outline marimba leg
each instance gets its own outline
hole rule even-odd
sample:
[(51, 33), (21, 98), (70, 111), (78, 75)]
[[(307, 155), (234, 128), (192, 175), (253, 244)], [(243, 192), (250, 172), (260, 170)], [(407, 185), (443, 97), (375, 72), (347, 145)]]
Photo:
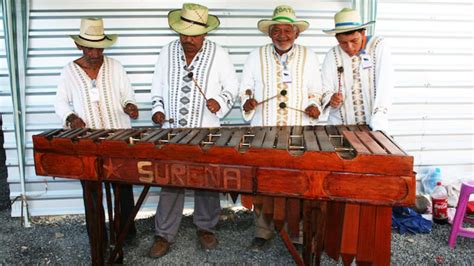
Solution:
[(316, 227), (315, 231), (316, 230), (314, 238), (314, 245), (313, 243), (315, 258), (315, 265), (320, 265), (321, 255), (324, 247), (325, 231), (326, 224), (327, 208), (327, 201), (314, 201), (313, 205), (317, 211), (313, 212), (314, 218), (313, 216), (314, 223)]
[[(123, 228), (120, 223), (122, 214), (121, 211), (121, 201), (120, 184), (112, 184), (114, 195), (114, 221), (113, 225), (115, 232), (121, 232), (121, 227)], [(123, 263), (123, 254), (122, 245), (120, 245), (118, 249), (117, 255), (113, 258), (113, 262), (115, 263), (119, 263), (119, 264)], [(117, 244), (114, 246), (117, 246), (118, 238), (113, 241)]]
[(341, 243), (342, 235), (342, 229), (344, 217), (345, 207), (346, 204), (342, 202), (327, 202), (327, 210), (325, 234), (324, 248), (328, 256), (337, 261), (339, 260)]
[(374, 265), (390, 265), (391, 251), (391, 236), (392, 214), (392, 207), (382, 206), (377, 206), (375, 233), (375, 246), (377, 250), (374, 260)]
[[(136, 204), (126, 222), (122, 229), (120, 230), (116, 241), (116, 245), (112, 252), (111, 253), (108, 260), (108, 264), (113, 264), (116, 259), (117, 256), (122, 250), (123, 243), (128, 232), (131, 224), (132, 222), (135, 218), (139, 210), (143, 203), (148, 192), (150, 188), (150, 185), (145, 185), (142, 191)], [(117, 220), (117, 217), (114, 219)]]
[(112, 213), (113, 207), (112, 202), (111, 191), (111, 187), (109, 182), (104, 182), (104, 185), (106, 193), (106, 198), (108, 215), (109, 223), (109, 252), (111, 252), (110, 247), (114, 247), (116, 243), (116, 234), (115, 225), (114, 220), (115, 222), (113, 211)]
[[(312, 265), (316, 262), (314, 260), (314, 251), (313, 242), (315, 234), (315, 224), (313, 210), (314, 212), (313, 205), (313, 201), (309, 200), (303, 200), (303, 230), (304, 234), (303, 241), (303, 259), (305, 265)], [(315, 263), (317, 264), (319, 265), (319, 260)]]
[(342, 231), (343, 233), (341, 243), (341, 254), (342, 260), (344, 265), (351, 265), (352, 262), (357, 253), (357, 244), (358, 240), (359, 224), (360, 204), (347, 203), (345, 207), (344, 214), (343, 228)]
[(241, 205), (250, 210), (252, 210), (254, 198), (254, 196), (246, 194), (241, 194)]
[[(84, 194), (86, 205), (85, 204), (86, 211), (89, 215), (86, 215), (88, 231), (89, 240), (90, 244), (91, 256), (92, 265), (103, 265), (104, 263), (105, 246), (104, 235), (104, 229), (103, 225), (105, 222), (105, 217), (103, 212), (102, 201), (102, 186), (100, 182), (92, 181), (84, 181)], [(94, 194), (95, 190), (97, 193), (96, 198), (94, 198)]]
[(356, 260), (358, 265), (372, 265), (374, 259), (375, 243), (376, 214), (377, 206), (367, 205), (361, 205), (360, 209), (359, 236), (357, 250)]
[(300, 227), (301, 215), (301, 200), (296, 198), (288, 198), (287, 201), (287, 225), (290, 237), (293, 238), (299, 238)]
[(275, 197), (273, 206), (274, 208), (273, 213), (273, 217), (274, 225), (278, 232), (282, 229), (285, 223), (286, 217), (286, 198), (280, 197)]

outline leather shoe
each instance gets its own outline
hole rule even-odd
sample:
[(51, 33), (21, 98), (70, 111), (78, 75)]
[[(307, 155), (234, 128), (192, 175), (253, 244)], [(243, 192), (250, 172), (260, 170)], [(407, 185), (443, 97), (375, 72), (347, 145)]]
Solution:
[(151, 248), (149, 252), (149, 257), (154, 258), (158, 258), (164, 256), (168, 252), (170, 244), (166, 239), (160, 236), (155, 237), (155, 241)]
[(252, 241), (251, 246), (250, 244), (249, 249), (252, 251), (256, 251), (256, 252), (265, 250), (268, 246), (268, 243), (271, 241), (260, 237), (255, 237)]
[(218, 243), (217, 238), (216, 238), (214, 233), (205, 230), (199, 229), (198, 228), (197, 233), (199, 242), (202, 249), (207, 250), (215, 249)]

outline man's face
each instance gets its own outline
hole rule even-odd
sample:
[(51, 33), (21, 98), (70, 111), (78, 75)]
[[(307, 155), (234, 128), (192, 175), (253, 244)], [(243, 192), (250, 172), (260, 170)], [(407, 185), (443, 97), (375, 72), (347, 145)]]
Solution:
[(271, 38), (274, 45), (277, 50), (277, 52), (285, 52), (289, 50), (293, 45), (295, 41), (299, 35), (299, 32), (297, 28), (293, 27), (293, 25), (289, 24), (278, 24), (271, 26), (269, 33), (270, 38)]
[(195, 36), (189, 36), (181, 34), (180, 35), (180, 41), (184, 51), (186, 53), (196, 54), (202, 48), (203, 44), (206, 34), (199, 35)]
[(365, 37), (365, 31), (357, 31), (353, 33), (348, 35), (340, 34), (336, 34), (336, 38), (339, 44), (343, 51), (344, 51), (350, 56), (356, 55), (362, 48), (363, 41)]
[(76, 44), (79, 50), (82, 50), (84, 59), (88, 62), (90, 63), (94, 63), (99, 61), (102, 60), (104, 48), (94, 48), (86, 47)]

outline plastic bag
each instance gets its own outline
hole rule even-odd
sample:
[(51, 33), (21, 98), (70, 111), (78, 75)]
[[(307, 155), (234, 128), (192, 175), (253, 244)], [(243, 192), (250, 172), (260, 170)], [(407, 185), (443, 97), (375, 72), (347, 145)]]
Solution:
[(432, 228), (432, 222), (424, 218), (419, 214), (413, 210), (407, 207), (394, 207), (392, 213), (392, 228), (399, 231), (400, 234), (403, 234), (407, 232), (414, 234), (419, 233), (427, 233), (431, 232)]

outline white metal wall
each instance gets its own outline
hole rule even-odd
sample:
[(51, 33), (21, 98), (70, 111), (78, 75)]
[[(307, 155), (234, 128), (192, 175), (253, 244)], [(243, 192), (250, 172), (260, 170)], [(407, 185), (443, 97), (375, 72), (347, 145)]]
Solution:
[[(40, 177), (35, 175), (33, 165), (31, 136), (47, 129), (61, 127), (60, 123), (53, 110), (53, 103), (60, 70), (68, 62), (81, 55), (68, 35), (78, 33), (80, 17), (99, 16), (104, 18), (107, 32), (119, 34), (118, 44), (105, 51), (108, 55), (121, 61), (127, 71), (135, 90), (141, 113), (134, 126), (150, 126), (150, 89), (154, 65), (162, 46), (176, 38), (176, 34), (168, 29), (166, 15), (170, 9), (180, 8), (184, 1), (119, 0), (81, 1), (33, 0), (31, 4), (26, 99), (27, 164), (26, 179), (30, 211), (31, 215), (75, 213), (82, 212), (81, 186), (75, 181), (60, 178)], [(252, 49), (269, 42), (269, 38), (261, 34), (256, 28), (258, 19), (271, 17), (273, 8), (282, 3), (278, 1), (230, 1), (198, 1), (212, 9), (210, 13), (218, 15), (221, 21), (221, 27), (216, 31), (209, 34), (209, 38), (228, 49), (239, 76), (247, 55)], [(332, 17), (334, 13), (343, 7), (351, 6), (352, 1), (287, 1), (295, 8), (298, 17), (310, 21), (311, 28), (301, 36), (297, 42), (309, 46), (315, 50), (322, 62), (324, 54), (335, 42), (334, 38), (324, 35), (320, 29), (333, 27)], [(21, 190), (17, 168), (15, 168), (16, 155), (13, 142), (12, 149), (8, 154), (10, 188), (12, 197), (18, 196)], [(223, 122), (231, 124), (242, 123), (239, 112), (235, 108)], [(149, 197), (144, 207), (156, 208), (156, 189)], [(12, 215), (17, 216), (20, 209), (18, 204), (13, 204)], [(14, 140), (12, 133), (9, 140)]]
[[(394, 137), (410, 154), (414, 155), (417, 168), (428, 166), (440, 166), (446, 177), (450, 179), (472, 177), (474, 164), (473, 145), (474, 141), (473, 120), (474, 99), (473, 60), (473, 1), (461, 0), (417, 0), (411, 1), (379, 0), (376, 33), (385, 36), (391, 43), (397, 78), (390, 120)], [(149, 94), (153, 67), (162, 46), (177, 36), (167, 28), (166, 15), (170, 9), (180, 7), (183, 1), (121, 0), (72, 1), (48, 0), (32, 0), (30, 18), (30, 38), (26, 93), (27, 97), (27, 166), (26, 177), (31, 215), (70, 213), (82, 213), (81, 188), (76, 181), (35, 176), (33, 169), (31, 135), (61, 126), (53, 111), (53, 102), (59, 70), (68, 62), (80, 56), (67, 34), (77, 34), (80, 18), (86, 16), (104, 16), (107, 32), (120, 34), (118, 43), (106, 52), (123, 63), (131, 79), (138, 98), (141, 116), (134, 126), (150, 126), (150, 107)], [(259, 18), (270, 17), (272, 10), (281, 1), (200, 1), (221, 18), (221, 28), (208, 37), (227, 48), (239, 74), (249, 51), (258, 46), (267, 43), (269, 39), (258, 32), (255, 26)], [(324, 54), (335, 43), (335, 39), (322, 34), (321, 29), (333, 27), (332, 16), (338, 9), (351, 5), (352, 1), (286, 1), (294, 7), (299, 17), (310, 21), (311, 27), (297, 41), (314, 49), (322, 62)], [(8, 84), (4, 65), (0, 65), (0, 110), (4, 115), (4, 128), (6, 132), (7, 162), (9, 166), (9, 179), (12, 197), (19, 195), (20, 190)], [(222, 123), (241, 123), (240, 115), (235, 109)], [(157, 200), (155, 191), (149, 198), (146, 206), (154, 208)], [(18, 204), (14, 204), (12, 215), (19, 215)], [(4, 50), (1, 42), (0, 52)]]
[(473, 30), (474, 0), (412, 0), (408, 1), (378, 0), (376, 33), (384, 36), (391, 42), (397, 82), (393, 95), (394, 99), (390, 122), (393, 134), (401, 146), (415, 157), (417, 168), (422, 167), (439, 166), (447, 182), (457, 179), (474, 178), (474, 74), (473, 70), (474, 54)]
[(3, 23), (0, 23), (0, 114), (2, 115), (3, 123), (2, 128), (4, 132), (4, 141), (5, 139), (4, 148), (5, 148), (7, 161), (6, 161), (8, 173), (9, 176), (14, 175), (18, 176), (19, 174), (17, 160), (16, 144), (14, 131), (14, 127), (12, 113), (13, 108), (12, 105), (11, 93), (6, 55), (5, 35), (3, 21), (2, 11), (3, 6), (0, 3), (0, 19)]

